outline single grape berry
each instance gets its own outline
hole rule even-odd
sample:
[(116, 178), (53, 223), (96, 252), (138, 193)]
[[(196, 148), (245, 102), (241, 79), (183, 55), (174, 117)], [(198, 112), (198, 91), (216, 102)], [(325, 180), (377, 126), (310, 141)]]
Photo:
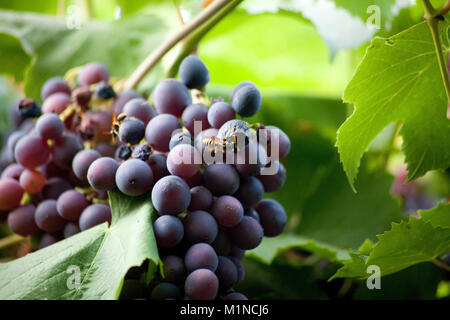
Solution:
[(29, 98), (24, 98), (20, 100), (18, 104), (18, 108), (20, 116), (24, 119), (29, 118), (35, 118), (40, 116), (41, 114), (41, 105), (34, 100)]
[(129, 159), (132, 155), (133, 151), (132, 148), (127, 145), (122, 145), (117, 148), (115, 152), (114, 158), (120, 162), (120, 160), (125, 160)]
[(209, 211), (210, 210), (213, 203), (213, 196), (211, 192), (206, 188), (203, 186), (196, 186), (190, 189), (191, 196), (191, 201), (188, 209), (191, 211), (201, 210), (205, 211)]
[(210, 127), (207, 117), (208, 112), (209, 108), (203, 104), (192, 104), (187, 107), (183, 112), (182, 116), (182, 120), (183, 124), (190, 133), (194, 136), (204, 130)]
[(25, 167), (32, 169), (44, 164), (48, 159), (50, 155), (50, 148), (45, 140), (41, 139), (38, 135), (32, 133), (23, 137), (18, 141), (16, 145), (14, 154), (16, 161)]
[(66, 222), (58, 213), (57, 208), (57, 200), (45, 200), (39, 204), (36, 209), (35, 214), (35, 221), (38, 227), (45, 232), (54, 233), (62, 230)]
[(52, 199), (56, 200), (62, 193), (73, 188), (71, 184), (66, 180), (62, 178), (58, 177), (54, 177), (47, 180), (44, 188), (42, 192), (43, 197), (46, 199)]
[(153, 175), (153, 182), (155, 183), (161, 179), (163, 177), (170, 175), (170, 173), (168, 172), (166, 163), (167, 159), (164, 155), (160, 154), (152, 154), (150, 156), (146, 162), (149, 167), (151, 168)]
[(153, 118), (147, 125), (145, 133), (145, 137), (150, 146), (156, 150), (162, 152), (168, 152), (171, 138), (174, 131), (181, 128), (180, 124), (177, 118), (170, 114), (160, 114)]
[(244, 208), (250, 208), (256, 205), (260, 201), (261, 201), (264, 195), (264, 189), (263, 185), (259, 180), (254, 177), (249, 177), (247, 178), (241, 179), (240, 187), (234, 195), (241, 203)]
[(261, 106), (261, 95), (257, 87), (253, 84), (248, 83), (243, 85), (238, 89), (234, 93), (231, 101), (233, 109), (240, 115), (244, 117), (250, 117), (256, 114), (259, 110)]
[(11, 178), (8, 178), (0, 180), (0, 210), (11, 210), (17, 208), (20, 204), (24, 191), (22, 187), (20, 186), (19, 182)]
[(90, 149), (91, 150), (83, 150), (77, 153), (73, 159), (72, 164), (72, 169), (77, 178), (83, 181), (87, 181), (87, 173), (90, 166), (94, 161), (102, 157), (101, 156), (101, 155), (98, 151)]
[(75, 190), (66, 191), (60, 195), (57, 201), (57, 210), (60, 216), (66, 220), (71, 221), (78, 221), (80, 216), (83, 211), (89, 204), (84, 195), (79, 192)]
[(69, 85), (63, 78), (59, 77), (55, 77), (48, 79), (44, 84), (41, 90), (41, 99), (44, 100), (49, 96), (54, 93), (61, 92), (66, 94), (69, 95), (71, 94), (71, 89)]
[(116, 94), (112, 86), (110, 85), (106, 82), (102, 81), (97, 86), (95, 92), (96, 96), (100, 99), (105, 100), (113, 98), (117, 95)]
[(114, 189), (116, 186), (115, 178), (118, 167), (118, 163), (114, 159), (106, 157), (102, 157), (94, 161), (89, 167), (87, 174), (87, 176), (89, 183), (94, 189), (106, 191)]
[(115, 178), (116, 184), (120, 191), (127, 195), (132, 196), (138, 196), (143, 194), (150, 190), (153, 184), (153, 174), (149, 166), (144, 162), (140, 160), (136, 159), (131, 159), (126, 161), (120, 165), (116, 172)]
[(71, 99), (69, 95), (65, 93), (61, 92), (57, 92), (52, 94), (45, 99), (43, 103), (42, 110), (45, 113), (54, 113), (59, 114), (63, 112), (70, 104), (71, 103)]
[(79, 226), (77, 222), (67, 222), (63, 230), (63, 234), (64, 238), (68, 238), (80, 232), (80, 230)]
[(254, 219), (247, 216), (244, 216), (239, 224), (229, 230), (229, 235), (232, 242), (238, 247), (245, 250), (250, 250), (256, 248), (261, 242), (264, 236), (264, 232), (260, 224)]
[(172, 175), (161, 178), (154, 186), (152, 192), (152, 202), (155, 208), (159, 213), (163, 214), (167, 214), (176, 215), (181, 213), (186, 210), (190, 202), (191, 198), (190, 193), (190, 189), (186, 182), (180, 178)]
[(217, 268), (215, 272), (218, 278), (221, 290), (226, 290), (230, 288), (237, 283), (238, 279), (238, 274), (237, 269), (234, 263), (228, 258), (224, 256), (218, 256), (218, 264)]
[(277, 236), (282, 233), (286, 225), (287, 221), (287, 216), (285, 211), (281, 204), (275, 200), (271, 199), (264, 199), (256, 205), (255, 209), (258, 213), (260, 218), (260, 223), (264, 230), (264, 235), (268, 237), (273, 237)]
[(140, 145), (136, 145), (132, 153), (133, 158), (143, 161), (147, 161), (152, 153), (152, 151), (149, 145), (145, 144), (138, 144)]
[(186, 268), (189, 273), (197, 269), (208, 269), (214, 272), (217, 268), (218, 264), (218, 257), (213, 248), (209, 244), (205, 243), (197, 243), (190, 247), (187, 251), (185, 257), (185, 264)]
[(218, 291), (219, 286), (219, 282), (217, 276), (211, 270), (207, 269), (197, 269), (190, 274), (186, 279), (184, 289), (186, 294), (189, 299), (194, 300), (212, 300), (216, 298)]
[(53, 158), (55, 162), (62, 166), (70, 168), (72, 164), (73, 159), (76, 154), (83, 149), (83, 141), (79, 137), (72, 133), (67, 132), (60, 138), (55, 140), (53, 146)]
[(158, 245), (165, 248), (171, 248), (175, 246), (180, 243), (183, 238), (184, 234), (184, 228), (182, 222), (176, 217), (168, 215), (164, 215), (156, 219), (153, 226), (156, 240)]
[(41, 116), (38, 120), (36, 124), (36, 129), (40, 137), (45, 140), (50, 139), (54, 140), (62, 137), (65, 128), (64, 123), (57, 115), (52, 113), (48, 113)]
[(154, 103), (157, 110), (160, 114), (167, 113), (173, 115), (177, 118), (181, 116), (184, 110), (187, 106), (191, 104), (191, 96), (189, 91), (187, 87), (182, 83), (174, 79), (165, 79), (157, 85), (155, 89), (153, 94), (154, 98)]
[(238, 189), (240, 185), (240, 179), (238, 174), (236, 170), (231, 165), (225, 164), (212, 164), (205, 169), (203, 176), (203, 182), (206, 187), (211, 191), (213, 195), (217, 196), (226, 195), (231, 195), (235, 193)]
[(183, 223), (185, 232), (185, 239), (190, 243), (204, 242), (205, 243), (212, 243), (216, 239), (218, 232), (218, 226), (216, 221), (212, 215), (207, 212), (198, 210), (191, 212), (183, 219)]
[(3, 171), (1, 175), (1, 179), (11, 178), (17, 180), (19, 180), (21, 174), (25, 169), (21, 164), (13, 163), (9, 165), (3, 170)]
[(227, 103), (223, 102), (216, 102), (209, 108), (207, 116), (208, 121), (211, 126), (217, 129), (221, 129), (222, 125), (231, 120), (235, 119), (235, 112), (233, 108)]
[(231, 242), (228, 236), (227, 232), (227, 228), (221, 227), (219, 227), (219, 231), (217, 236), (213, 243), (211, 243), (211, 245), (214, 249), (215, 251), (218, 255), (227, 256), (230, 254), (231, 250)]
[(87, 230), (92, 227), (105, 222), (111, 223), (111, 211), (109, 206), (104, 204), (92, 204), (85, 209), (82, 213), (79, 220), (79, 226), (81, 231)]
[(92, 97), (92, 93), (88, 86), (82, 86), (75, 89), (74, 90), (72, 96), (76, 104), (84, 108), (88, 106), (90, 101)]
[(169, 153), (167, 159), (167, 167), (170, 173), (174, 175), (178, 176), (184, 179), (187, 179), (195, 175), (200, 169), (202, 162), (202, 158), (199, 152), (193, 146), (185, 144), (181, 144), (173, 148)]
[(77, 79), (79, 85), (86, 86), (97, 83), (102, 81), (109, 82), (109, 73), (107, 67), (102, 64), (98, 62), (94, 62), (86, 65), (82, 68), (79, 74)]
[(196, 56), (191, 55), (183, 59), (178, 71), (180, 80), (190, 89), (201, 89), (210, 81), (210, 77), (208, 69), (204, 63)]
[(61, 240), (62, 240), (60, 235), (57, 235), (49, 233), (45, 233), (40, 240), (39, 247), (41, 249), (42, 249), (56, 243), (57, 242)]
[(24, 191), (29, 193), (31, 194), (35, 194), (40, 193), (43, 189), (45, 185), (46, 180), (44, 175), (40, 172), (35, 170), (25, 169), (21, 174), (19, 180), (20, 184), (24, 190)]
[(145, 125), (153, 118), (158, 114), (154, 108), (153, 108), (148, 101), (142, 98), (134, 98), (129, 101), (124, 105), (123, 112), (129, 117), (134, 117), (142, 121)]
[(10, 212), (8, 216), (8, 224), (13, 232), (22, 236), (29, 236), (34, 234), (40, 231), (38, 226), (36, 224), (34, 219), (35, 209), (35, 205), (26, 205), (18, 208)]
[(173, 135), (169, 143), (169, 149), (171, 150), (175, 147), (180, 144), (185, 144), (189, 145), (194, 146), (194, 140), (189, 132), (183, 131), (181, 131), (174, 134)]
[(213, 215), (221, 226), (226, 227), (233, 227), (239, 224), (244, 214), (244, 210), (242, 205), (239, 200), (231, 196), (224, 195), (226, 196), (221, 196), (216, 199), (214, 203), (211, 211)]
[[(262, 174), (257, 176), (258, 180), (262, 183), (265, 192), (269, 193), (278, 191), (284, 184), (286, 179), (286, 171), (282, 163), (281, 163), (277, 161), (274, 161), (270, 164), (276, 167), (274, 168), (278, 168), (276, 174)], [(264, 173), (264, 171), (261, 172)]]
[(138, 144), (144, 137), (146, 128), (144, 123), (140, 120), (136, 118), (130, 118), (123, 121), (120, 125), (119, 132), (119, 136), (122, 141), (128, 143), (133, 144), (131, 145)]

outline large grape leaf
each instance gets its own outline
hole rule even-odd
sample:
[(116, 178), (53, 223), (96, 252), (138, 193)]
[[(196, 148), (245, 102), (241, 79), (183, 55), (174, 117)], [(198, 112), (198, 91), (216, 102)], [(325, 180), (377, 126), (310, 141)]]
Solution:
[[(409, 180), (414, 179), (433, 169), (444, 169), (450, 166), (450, 120), (446, 119), (447, 101), (431, 35), (426, 23), (421, 23), (388, 39), (377, 38), (373, 40), (354, 76), (344, 93), (344, 100), (355, 105), (355, 110), (338, 131), (337, 144), (345, 171), (352, 186), (356, 177), (361, 158), (369, 144), (385, 126), (391, 123), (400, 121), (403, 125), (400, 133), (404, 139), (402, 149), (406, 157)], [(442, 22), (440, 26), (440, 33), (446, 44), (449, 22)]]
[(352, 254), (352, 260), (346, 263), (333, 277), (344, 277), (367, 278), (370, 274), (366, 273), (367, 266), (376, 265), (380, 267), (381, 275), (384, 276), (399, 271), (408, 267), (419, 263), (432, 261), (442, 255), (450, 251), (450, 204), (442, 204), (436, 208), (420, 213), (422, 215), (420, 219), (411, 216), (408, 221), (403, 221), (400, 223), (393, 223), (391, 229), (378, 236), (379, 241), (374, 245), (369, 255), (357, 254)]
[[(145, 259), (150, 259), (156, 263), (160, 262), (152, 227), (152, 222), (155, 217), (155, 212), (152, 206), (148, 195), (135, 198), (125, 196), (117, 191), (109, 192), (112, 214), (112, 223), (109, 228), (106, 223), (85, 231), (58, 243), (11, 262), (0, 264), (0, 299), (115, 299), (119, 295), (123, 278), (128, 270), (134, 266), (140, 266)], [(79, 268), (79, 287), (74, 277), (76, 268)]]
[[(34, 98), (40, 98), (40, 89), (42, 85), (49, 77), (63, 75), (71, 68), (93, 61), (100, 61), (108, 67), (112, 75), (118, 77), (128, 77), (140, 63), (164, 38), (166, 31), (164, 27), (164, 21), (155, 16), (136, 16), (124, 19), (104, 22), (94, 21), (81, 25), (80, 29), (69, 29), (64, 19), (38, 14), (16, 12), (0, 10), (0, 51), (5, 62), (16, 59), (16, 53), (22, 49), (18, 46), (12, 50), (10, 41), (4, 42), (4, 34), (15, 37), (19, 40), (25, 52), (32, 60), (25, 70), (20, 70), (25, 76), (25, 94)], [(20, 72), (18, 65), (13, 73)], [(23, 62), (19, 65), (23, 68)], [(0, 71), (5, 71), (3, 67)]]

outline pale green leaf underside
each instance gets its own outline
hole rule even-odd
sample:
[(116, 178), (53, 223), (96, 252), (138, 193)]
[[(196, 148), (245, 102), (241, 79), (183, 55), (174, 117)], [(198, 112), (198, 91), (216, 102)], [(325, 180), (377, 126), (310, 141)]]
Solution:
[(443, 204), (434, 209), (422, 212), (422, 218), (418, 219), (414, 217), (410, 217), (409, 221), (404, 221), (392, 224), (392, 229), (378, 236), (379, 240), (373, 247), (369, 255), (357, 254), (352, 254), (352, 260), (346, 263), (333, 277), (348, 277), (365, 278), (369, 276), (366, 272), (367, 267), (371, 265), (376, 265), (380, 267), (382, 276), (396, 272), (416, 264), (433, 260), (450, 251), (449, 204)]
[[(344, 100), (355, 105), (355, 110), (338, 131), (337, 144), (343, 165), (352, 186), (356, 177), (361, 158), (372, 140), (389, 124), (400, 121), (403, 125), (400, 133), (404, 139), (402, 148), (406, 158), (409, 179), (414, 179), (433, 169), (444, 169), (450, 166), (450, 121), (446, 118), (447, 100), (441, 76), (439, 70), (432, 37), (426, 23), (421, 23), (388, 39), (375, 38), (368, 49), (364, 58), (344, 93)], [(441, 38), (446, 39), (449, 23), (443, 21), (440, 26)], [(443, 40), (446, 46), (447, 41)]]
[[(148, 196), (133, 198), (127, 197), (116, 191), (109, 192), (113, 218), (111, 228), (104, 224), (88, 230), (17, 260), (8, 263), (0, 264), (0, 299), (117, 299), (121, 286), (122, 280), (129, 268), (141, 265), (145, 259), (150, 259), (156, 263), (160, 262), (152, 227), (154, 211)], [(70, 266), (80, 267), (80, 286), (76, 288), (67, 286), (67, 282), (73, 284), (73, 273), (68, 272)]]

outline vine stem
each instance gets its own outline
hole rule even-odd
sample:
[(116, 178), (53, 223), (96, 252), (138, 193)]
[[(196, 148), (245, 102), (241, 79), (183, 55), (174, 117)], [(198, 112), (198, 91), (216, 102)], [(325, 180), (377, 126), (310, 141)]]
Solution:
[(424, 18), (428, 25), (431, 31), (436, 53), (441, 74), (442, 78), (445, 88), (448, 102), (450, 102), (450, 82), (447, 68), (443, 53), (441, 40), (439, 32), (438, 27), (439, 22), (443, 14), (447, 13), (450, 9), (450, 0), (442, 8), (438, 10), (434, 9), (429, 0), (422, 0), (424, 8)]
[(193, 52), (201, 39), (218, 23), (230, 12), (244, 0), (233, 0), (228, 4), (216, 15), (206, 23), (195, 31), (188, 37), (183, 45), (181, 50), (167, 73), (167, 77), (171, 78), (175, 76), (177, 72), (179, 66), (184, 58)]
[(440, 268), (445, 270), (449, 272), (450, 272), (450, 267), (445, 264), (442, 262), (436, 259), (432, 259), (434, 260), (431, 260), (433, 264), (434, 264)]
[(231, 0), (216, 0), (199, 14), (194, 19), (187, 23), (176, 33), (154, 51), (149, 55), (133, 73), (124, 84), (124, 89), (126, 90), (136, 88), (136, 87), (144, 77), (156, 64), (162, 57), (180, 41), (200, 26), (216, 13), (223, 7), (228, 4)]
[(14, 234), (12, 235), (11, 235), (2, 239), (0, 239), (0, 249), (5, 248), (12, 245), (19, 243), (26, 239), (26, 238), (19, 236), (21, 235)]

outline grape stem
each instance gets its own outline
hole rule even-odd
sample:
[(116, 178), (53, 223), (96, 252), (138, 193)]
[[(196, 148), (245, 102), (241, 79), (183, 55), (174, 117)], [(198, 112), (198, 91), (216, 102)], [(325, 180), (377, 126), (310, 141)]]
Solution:
[(176, 76), (179, 66), (184, 58), (193, 52), (200, 41), (207, 33), (229, 13), (244, 0), (233, 0), (216, 15), (206, 23), (195, 31), (188, 37), (183, 45), (181, 50), (167, 73), (167, 77), (172, 78)]
[(9, 236), (1, 239), (0, 240), (0, 249), (2, 249), (10, 246), (21, 242), (27, 238), (25, 238), (17, 234), (13, 234)]
[(428, 25), (430, 29), (435, 47), (436, 53), (441, 74), (445, 88), (448, 102), (450, 102), (450, 82), (447, 68), (443, 52), (441, 40), (438, 28), (439, 21), (443, 19), (442, 15), (447, 13), (450, 9), (450, 0), (446, 2), (446, 3), (441, 9), (437, 10), (433, 7), (429, 0), (421, 0), (424, 8), (424, 18)]
[(228, 4), (231, 0), (216, 0), (193, 19), (187, 23), (177, 32), (148, 56), (126, 81), (124, 87), (125, 91), (136, 87), (145, 76), (167, 52), (175, 46), (179, 42), (204, 23), (224, 6)]

